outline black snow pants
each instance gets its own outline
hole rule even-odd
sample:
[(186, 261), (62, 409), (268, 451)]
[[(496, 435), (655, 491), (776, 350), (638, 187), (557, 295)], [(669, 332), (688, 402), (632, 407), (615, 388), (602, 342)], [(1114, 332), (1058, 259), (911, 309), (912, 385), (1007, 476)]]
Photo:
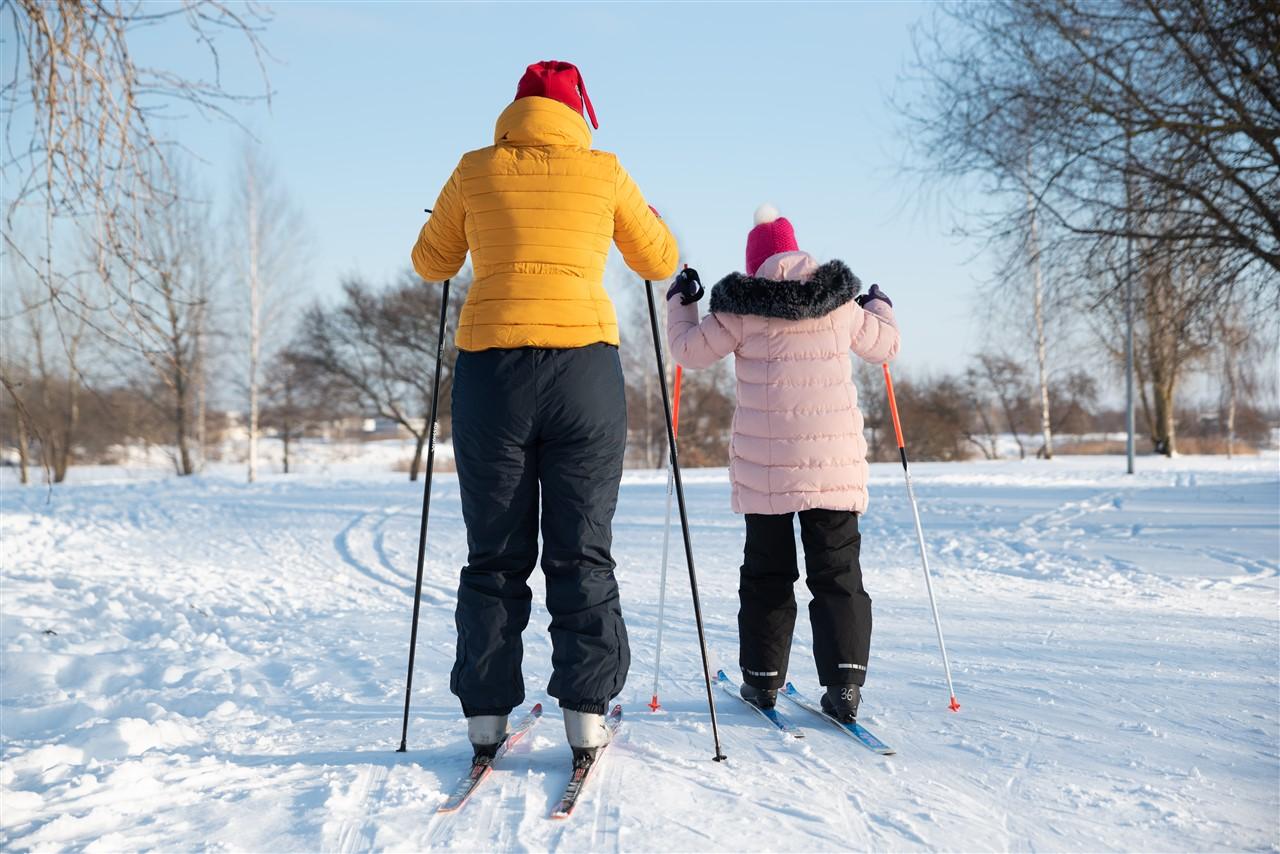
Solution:
[[(871, 600), (863, 587), (859, 558), (860, 542), (857, 513), (813, 508), (799, 513), (808, 587), (813, 597), (809, 606), (815, 660), (821, 686), (865, 684), (872, 624)], [(744, 681), (760, 689), (780, 688), (785, 684), (797, 608), (793, 590), (798, 572), (792, 513), (773, 515), (745, 514), (746, 534), (739, 592), (740, 663)]]
[(465, 715), (506, 714), (525, 700), (522, 634), (529, 620), (532, 596), (528, 581), (538, 558), (539, 500), (541, 496), (542, 559), (552, 646), (552, 675), (547, 690), (566, 709), (600, 713), (623, 688), (630, 656), (611, 554), (612, 524), (622, 471), (627, 423), (623, 375), (617, 348), (604, 343), (571, 349), (498, 349), (459, 353), (452, 392), (452, 435), (468, 541), (468, 562), (461, 572), (456, 613), (458, 641), (450, 688), (460, 700)]

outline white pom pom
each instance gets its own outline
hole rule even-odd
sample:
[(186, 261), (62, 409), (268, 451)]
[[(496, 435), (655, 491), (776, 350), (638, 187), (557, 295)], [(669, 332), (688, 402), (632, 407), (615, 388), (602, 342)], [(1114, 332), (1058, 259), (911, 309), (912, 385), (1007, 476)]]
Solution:
[(758, 225), (772, 222), (776, 220), (781, 216), (776, 207), (768, 203), (764, 203), (755, 211), (754, 218), (754, 224)]

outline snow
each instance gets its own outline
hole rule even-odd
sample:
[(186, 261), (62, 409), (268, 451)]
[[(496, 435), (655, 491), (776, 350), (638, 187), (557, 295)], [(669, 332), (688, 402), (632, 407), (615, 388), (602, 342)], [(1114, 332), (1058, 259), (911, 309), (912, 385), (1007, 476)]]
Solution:
[[(665, 474), (633, 471), (625, 477), (615, 530), (619, 577), (634, 652), (622, 734), (569, 822), (545, 818), (568, 773), (558, 708), (544, 696), (550, 657), (539, 573), (534, 573), (535, 613), (525, 637), (528, 702), (545, 701), (546, 717), (460, 814), (439, 818), (432, 811), (468, 764), (464, 725), (449, 689), (455, 574), (466, 555), (455, 476), (439, 474), (434, 487), (409, 753), (397, 754), (421, 490), (388, 465), (408, 454), (381, 452), (244, 485), (236, 467), (186, 479), (87, 469), (54, 490), (0, 481), (2, 549), (0, 843), (6, 850), (709, 850), (1173, 850), (1280, 849), (1280, 461), (1275, 454), (1229, 462), (1219, 458), (1139, 459), (1140, 474), (1129, 478), (1115, 456), (913, 466), (961, 711), (947, 712), (947, 697), (899, 466), (873, 466), (872, 507), (863, 521), (863, 563), (877, 618), (863, 720), (899, 752), (883, 759), (796, 710), (809, 737), (793, 743), (717, 691), (725, 765), (714, 762), (684, 564), (673, 554), (660, 713), (650, 713)], [(685, 477), (712, 664), (736, 672), (736, 573), (743, 536), (723, 470), (694, 470)], [(817, 692), (803, 607), (790, 676)]]

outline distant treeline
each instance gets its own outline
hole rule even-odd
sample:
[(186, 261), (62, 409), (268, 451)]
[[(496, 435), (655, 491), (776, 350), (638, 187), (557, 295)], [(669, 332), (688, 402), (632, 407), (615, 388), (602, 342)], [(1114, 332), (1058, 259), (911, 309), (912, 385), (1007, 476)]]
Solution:
[[(417, 446), (408, 470), (413, 478), (420, 469), (436, 350), (435, 337), (442, 290), (407, 274), (383, 288), (349, 277), (337, 301), (317, 301), (298, 314), (293, 336), (268, 362), (261, 390), (260, 426), (270, 441), (281, 442), (287, 471), (290, 445), (301, 438), (360, 438), (367, 418), (395, 426)], [(912, 458), (925, 461), (1046, 455), (1038, 389), (1032, 363), (993, 353), (980, 353), (955, 372), (920, 374), (898, 369), (894, 386)], [(77, 381), (64, 375), (24, 377), (27, 420), (38, 425), (38, 435), (71, 445), (48, 448), (30, 434), (23, 436), (13, 398), (0, 399), (0, 443), (8, 449), (7, 462), (16, 464), (22, 447), (31, 466), (60, 455), (84, 463), (119, 462), (129, 446), (162, 447), (175, 454), (170, 388), (139, 373), (133, 382), (68, 390)], [(1049, 384), (1050, 426), (1058, 453), (1122, 453), (1125, 414), (1114, 405), (1118, 380), (1114, 372), (1098, 376), (1078, 368), (1055, 375)], [(666, 442), (660, 391), (644, 302), (636, 298), (620, 307), (624, 332), (622, 349), (630, 432), (628, 466), (658, 469), (665, 464)], [(1179, 406), (1174, 420), (1184, 452), (1249, 454), (1270, 443), (1270, 431), (1280, 423), (1274, 403), (1238, 395), (1233, 420), (1227, 397)], [(726, 465), (734, 398), (732, 361), (727, 360), (711, 370), (686, 372), (683, 381), (680, 439), (682, 461), (689, 466)], [(854, 368), (872, 461), (898, 459), (880, 368), (860, 363)], [(242, 438), (247, 428), (242, 413), (197, 409), (189, 413), (194, 469), (221, 455), (230, 438)], [(456, 351), (449, 340), (443, 365), (439, 438), (450, 436), (449, 399)], [(1158, 434), (1154, 411), (1142, 395), (1138, 406), (1139, 453), (1153, 452)], [(454, 329), (469, 283), (465, 276), (452, 284), (449, 327)], [(68, 399), (76, 400), (75, 432), (66, 434)]]

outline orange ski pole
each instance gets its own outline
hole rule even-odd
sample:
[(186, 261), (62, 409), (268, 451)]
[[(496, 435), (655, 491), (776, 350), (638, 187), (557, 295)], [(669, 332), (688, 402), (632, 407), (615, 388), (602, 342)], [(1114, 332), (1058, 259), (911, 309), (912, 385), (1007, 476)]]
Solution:
[(922, 526), (908, 465), (906, 450), (889, 365), (885, 363), (883, 369), (891, 416), (898, 446), (906, 483), (906, 487), (913, 515), (926, 586), (929, 598), (941, 653), (950, 697), (949, 709), (954, 712), (960, 709), (954, 690), (951, 671), (943, 637), (938, 610), (931, 582), (931, 578)]
[[(651, 710), (656, 712), (660, 707), (658, 696), (664, 615), (666, 585), (672, 504), (673, 494), (673, 470), (669, 460), (667, 474), (666, 507), (662, 555), (659, 605), (653, 692), (649, 706)], [(677, 363), (675, 370), (672, 416), (673, 436), (678, 436), (678, 420), (681, 395), (682, 367)]]

